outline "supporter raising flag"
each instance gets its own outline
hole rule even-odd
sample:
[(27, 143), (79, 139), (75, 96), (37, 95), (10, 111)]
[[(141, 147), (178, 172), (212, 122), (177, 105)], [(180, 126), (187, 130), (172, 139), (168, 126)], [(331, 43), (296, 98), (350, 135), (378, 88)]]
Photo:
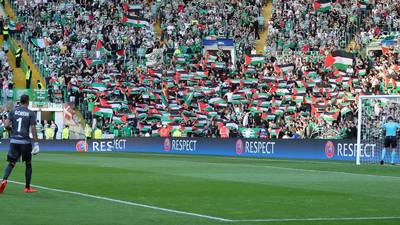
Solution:
[(142, 27), (147, 26), (145, 27), (150, 27), (151, 25), (148, 21), (143, 18), (140, 18), (136, 16), (126, 15), (123, 18), (122, 22), (126, 25), (133, 26)]
[(331, 10), (332, 5), (332, 1), (330, 0), (315, 0), (313, 4), (314, 4), (314, 9), (318, 12), (326, 12)]
[(339, 50), (335, 51), (334, 51), (325, 58), (325, 67), (328, 67), (333, 66), (340, 70), (346, 70), (349, 66), (353, 66), (354, 54), (345, 51)]

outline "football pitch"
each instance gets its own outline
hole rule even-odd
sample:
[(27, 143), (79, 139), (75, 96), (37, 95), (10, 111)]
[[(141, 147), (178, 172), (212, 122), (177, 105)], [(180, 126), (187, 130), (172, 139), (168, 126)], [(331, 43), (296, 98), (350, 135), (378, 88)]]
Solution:
[[(33, 170), (33, 183), (40, 192), (29, 194), (23, 193), (24, 167), (21, 163), (17, 165), (4, 194), (0, 194), (0, 224), (5, 225), (21, 224), (40, 225), (129, 225), (231, 225), (288, 224), (354, 225), (359, 224), (400, 224), (400, 167), (396, 166), (360, 165), (350, 162), (244, 158), (126, 153), (42, 153), (34, 157)], [(4, 169), (6, 152), (0, 152), (0, 170)]]

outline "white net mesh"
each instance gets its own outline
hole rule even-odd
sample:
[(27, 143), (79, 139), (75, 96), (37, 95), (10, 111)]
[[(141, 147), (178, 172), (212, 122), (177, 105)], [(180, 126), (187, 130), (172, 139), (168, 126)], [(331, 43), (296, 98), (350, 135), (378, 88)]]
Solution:
[[(381, 161), (382, 150), (384, 146), (385, 134), (385, 130), (381, 128), (382, 124), (387, 122), (387, 117), (392, 117), (396, 122), (400, 122), (400, 96), (391, 96), (379, 97), (377, 98), (372, 96), (370, 97), (365, 97), (361, 98), (361, 121), (360, 146), (361, 150), (360, 159), (360, 163), (377, 163)], [(387, 150), (384, 158), (385, 162), (390, 162), (391, 155), (391, 151)], [(399, 144), (396, 149), (397, 152), (395, 162), (399, 164)], [(399, 137), (398, 133), (396, 137)]]

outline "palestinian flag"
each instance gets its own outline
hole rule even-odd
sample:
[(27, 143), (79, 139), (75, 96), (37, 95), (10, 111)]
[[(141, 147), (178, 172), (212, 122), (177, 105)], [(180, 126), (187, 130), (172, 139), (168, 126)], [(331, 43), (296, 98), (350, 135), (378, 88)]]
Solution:
[(288, 73), (294, 70), (295, 68), (295, 64), (291, 63), (293, 64), (278, 65), (279, 68), (281, 72), (286, 73)]
[(151, 25), (148, 21), (143, 18), (138, 17), (129, 15), (124, 15), (122, 21), (124, 25), (128, 25), (141, 28), (142, 27), (150, 27)]
[(365, 76), (366, 74), (366, 69), (358, 69), (356, 72), (357, 75), (360, 76)]
[(314, 78), (318, 76), (318, 73), (315, 71), (305, 71), (304, 74), (308, 77)]
[(226, 103), (224, 99), (218, 97), (214, 97), (216, 98), (213, 98), (209, 100), (209, 104), (222, 104)]
[(99, 114), (103, 114), (109, 116), (111, 116), (113, 114), (113, 110), (110, 108), (106, 108), (102, 107), (94, 106), (93, 111), (94, 113)]
[(212, 63), (216, 62), (217, 58), (217, 57), (210, 54), (207, 54), (206, 53), (204, 62), (207, 63)]
[(128, 4), (125, 3), (124, 2), (123, 7), (126, 13), (127, 12), (132, 12), (139, 11), (143, 9), (143, 6), (140, 4)]
[(103, 42), (100, 40), (98, 40), (96, 44), (96, 49), (97, 51), (103, 48)]
[(262, 55), (249, 55), (251, 56), (245, 55), (245, 64), (247, 65), (251, 64), (252, 65), (262, 64), (265, 63), (265, 57)]
[(276, 116), (277, 115), (272, 114), (268, 114), (270, 115), (267, 115), (266, 119), (270, 121), (275, 120)]
[(107, 88), (107, 87), (105, 83), (93, 83), (92, 85), (91, 83), (91, 87), (90, 85), (91, 89), (92, 89), (102, 92), (108, 89)]
[(129, 116), (125, 115), (121, 117), (117, 117), (115, 116), (113, 117), (113, 121), (114, 121), (119, 124), (122, 124), (127, 122), (128, 117)]
[(88, 67), (96, 66), (99, 65), (104, 64), (104, 61), (96, 59), (95, 60), (88, 58), (84, 60), (86, 61), (85, 62)]
[(125, 50), (123, 49), (118, 50), (116, 51), (116, 55), (120, 56), (124, 56), (125, 54)]
[(292, 95), (292, 101), (297, 102), (295, 103), (300, 103), (304, 101), (304, 96), (300, 95)]
[(208, 112), (213, 110), (213, 108), (207, 104), (203, 102), (198, 102), (198, 107), (200, 112), (202, 113), (208, 111)]
[(340, 110), (338, 110), (335, 112), (323, 113), (325, 114), (321, 115), (321, 118), (328, 122), (332, 122), (336, 120), (337, 120)]
[(326, 12), (330, 11), (330, 10), (332, 6), (332, 4), (331, 0), (315, 0), (313, 4), (314, 5), (314, 9), (318, 12)]
[(33, 45), (35, 45), (35, 47), (37, 47), (41, 49), (46, 48), (49, 44), (47, 40), (48, 39), (42, 38), (34, 38), (30, 39)]
[(200, 77), (204, 78), (208, 77), (209, 73), (209, 71), (196, 71), (196, 75)]
[(270, 136), (273, 137), (278, 137), (279, 134), (281, 130), (279, 129), (272, 129), (270, 132)]
[(349, 112), (351, 112), (351, 108), (347, 106), (345, 108), (344, 106), (341, 110), (341, 114), (342, 116), (348, 113)]
[(283, 70), (282, 72), (281, 68), (277, 65), (274, 66), (274, 71), (278, 74), (282, 74)]
[(345, 51), (339, 50), (335, 51), (334, 51), (325, 58), (325, 67), (328, 67), (333, 66), (340, 70), (346, 70), (348, 67), (353, 65), (354, 57), (355, 56), (351, 53)]
[(123, 105), (121, 103), (109, 102), (108, 101), (104, 99), (100, 99), (100, 105), (103, 107), (107, 107), (117, 109), (115, 108), (119, 108)]

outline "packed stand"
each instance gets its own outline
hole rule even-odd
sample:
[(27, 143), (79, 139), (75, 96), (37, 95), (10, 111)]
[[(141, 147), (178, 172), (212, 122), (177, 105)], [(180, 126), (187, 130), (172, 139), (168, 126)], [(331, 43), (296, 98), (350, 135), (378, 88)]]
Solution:
[(382, 125), (389, 121), (389, 117), (395, 122), (400, 122), (400, 115), (399, 110), (400, 102), (400, 98), (383, 98), (379, 99), (367, 99), (363, 100), (362, 130), (361, 134), (362, 136), (362, 140), (379, 139), (383, 139), (385, 134), (382, 129)]
[(180, 1), (175, 0), (171, 1), (163, 1), (160, 9), (161, 27), (161, 39), (166, 40), (168, 49), (172, 51), (178, 46), (186, 46), (190, 53), (201, 51), (201, 43), (204, 38), (211, 36), (215, 36), (228, 38), (232, 38), (235, 42), (238, 57), (243, 57), (242, 53), (251, 51), (254, 47), (256, 40), (260, 38), (259, 35), (262, 29), (263, 21), (259, 22), (259, 20), (262, 15), (262, 7), (265, 1), (263, 0), (247, 0), (243, 1), (233, 0), (207, 1), (209, 0), (191, 1)]
[[(106, 38), (86, 37), (90, 44), (69, 43), (72, 52), (76, 53), (75, 46), (95, 51), (88, 57), (72, 60), (73, 66), (62, 65), (60, 72), (54, 72), (49, 78), (50, 83), (63, 78), (70, 95), (70, 100), (80, 107), (86, 120), (100, 128), (106, 134), (122, 137), (137, 136), (175, 136), (235, 137), (286, 138), (355, 138), (356, 131), (357, 98), (359, 94), (377, 94), (398, 93), (398, 54), (391, 48), (382, 55), (367, 54), (354, 54), (337, 50), (349, 29), (356, 30), (356, 23), (347, 17), (354, 12), (347, 1), (338, 1), (328, 15), (313, 15), (310, 7), (303, 9), (301, 1), (274, 2), (275, 12), (269, 35), (273, 52), (292, 48), (292, 54), (263, 56), (250, 54), (255, 38), (255, 20), (261, 9), (259, 5), (240, 1), (207, 1), (206, 5), (182, 1), (175, 4), (162, 4), (160, 10), (162, 38), (167, 43), (155, 41), (154, 46), (147, 49), (162, 49), (163, 59), (152, 65), (142, 62), (130, 67), (126, 62), (134, 57), (118, 57), (119, 47), (114, 48), (115, 54), (106, 54), (107, 64), (95, 57), (109, 51)], [(215, 35), (234, 36), (236, 45), (237, 62), (232, 62), (230, 52), (221, 50), (203, 52), (202, 40)], [(129, 17), (122, 15), (124, 22), (139, 23), (134, 17), (139, 6), (132, 4), (125, 7), (115, 6), (125, 12), (128, 7)], [(337, 17), (346, 17), (338, 23), (332, 20)], [(311, 26), (310, 36), (300, 36), (308, 31)], [(288, 25), (287, 32), (279, 30)], [(303, 16), (292, 20), (298, 13)], [(313, 23), (308, 23), (305, 17), (310, 18)], [(83, 34), (78, 40), (86, 40)], [(125, 46), (126, 56), (130, 50)], [(64, 56), (71, 57), (67, 50)], [(217, 6), (224, 10), (216, 11)], [(290, 9), (286, 19), (285, 12)], [(297, 43), (292, 46), (288, 41)], [(144, 30), (134, 28), (139, 32)]]
[(12, 92), (13, 84), (13, 72), (8, 62), (8, 58), (5, 51), (4, 52), (4, 48), (3, 48), (1, 49), (0, 50), (0, 83), (1, 87), (0, 94), (1, 97), (0, 102), (0, 107), (5, 107)]
[[(378, 0), (375, 5), (364, 3), (365, 7), (365, 13), (366, 15), (363, 20), (363, 25), (360, 29), (355, 36), (355, 41), (357, 45), (357, 48), (365, 48), (369, 44), (374, 41), (374, 39), (378, 38), (382, 35), (389, 35), (400, 31), (400, 3), (395, 0)], [(386, 44), (391, 44), (388, 40)]]
[(63, 2), (53, 1), (43, 4), (36, 4), (30, 1), (19, 1), (17, 13), (23, 24), (24, 29), (23, 38), (29, 44), (36, 47), (36, 54), (42, 56), (37, 64), (45, 66), (43, 73), (50, 90), (50, 97), (63, 90), (72, 78), (88, 76), (84, 71), (85, 68), (101, 64), (105, 64), (115, 68), (116, 72), (121, 72), (121, 65), (132, 67), (141, 62), (139, 51), (150, 53), (156, 44), (153, 28), (154, 17), (146, 1), (135, 1), (135, 5), (140, 6), (132, 10), (128, 5), (117, 3), (113, 1), (76, 1)]
[(5, 121), (9, 112), (5, 107), (0, 107), (0, 139), (7, 139), (9, 137), (9, 133), (8, 132), (5, 128)]

